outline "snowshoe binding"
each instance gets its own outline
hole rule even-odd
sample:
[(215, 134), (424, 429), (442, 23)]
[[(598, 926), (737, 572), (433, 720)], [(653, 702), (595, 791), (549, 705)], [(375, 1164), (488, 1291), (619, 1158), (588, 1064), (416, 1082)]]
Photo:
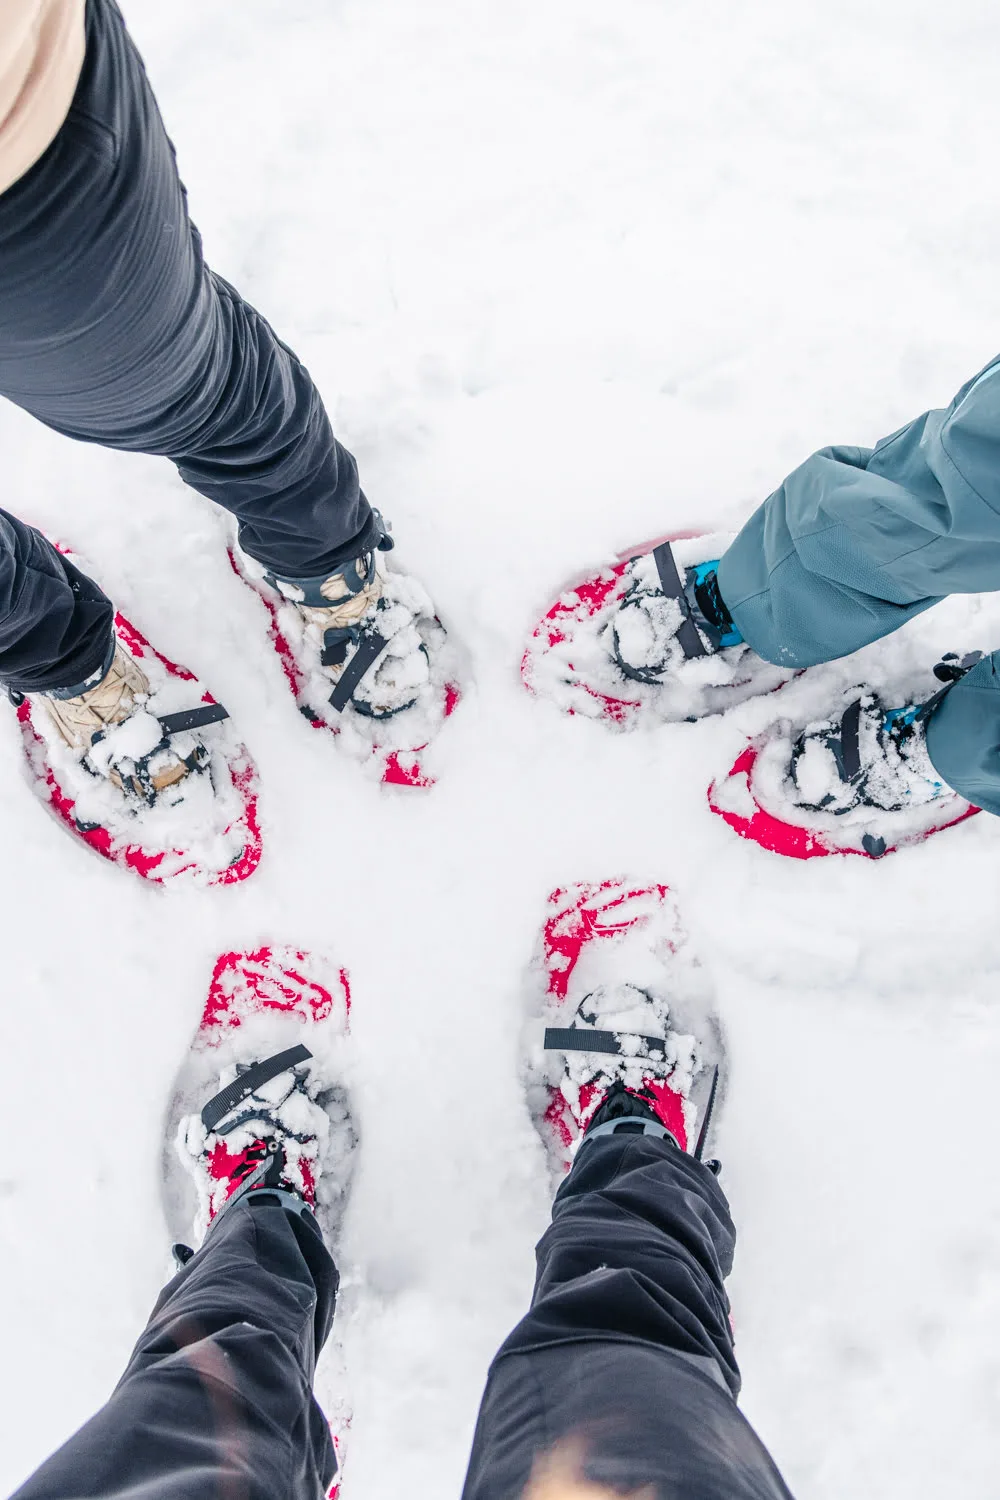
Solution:
[[(856, 687), (845, 694), (841, 709), (830, 717), (795, 730), (780, 724), (772, 735), (744, 750), (725, 780), (712, 786), (709, 798), (711, 806), (740, 834), (775, 852), (801, 858), (838, 852), (878, 858), (966, 819), (978, 811), (942, 782), (929, 759), (925, 726), (942, 693), (902, 707), (888, 708), (876, 692)], [(951, 683), (981, 658), (977, 651), (965, 657), (946, 656), (934, 671), (939, 680)]]
[(703, 1160), (711, 1153), (727, 1080), (724, 1042), (709, 983), (690, 948), (671, 892), (666, 886), (636, 887), (614, 879), (598, 885), (580, 884), (552, 893), (540, 965), (545, 989), (529, 1029), (525, 1068), (529, 1105), (556, 1173), (568, 1170), (582, 1135), (624, 1118), (651, 1119), (684, 1150)]
[(358, 760), (370, 764), (382, 781), (395, 785), (428, 786), (434, 784), (424, 765), (424, 752), (460, 699), (454, 661), (445, 630), (422, 586), (410, 575), (386, 567), (385, 554), (394, 548), (393, 539), (377, 511), (378, 537), (372, 549), (334, 574), (315, 578), (278, 578), (233, 545), (230, 553), (235, 571), (261, 595), (271, 617), (271, 635), (301, 712), (313, 726), (335, 733), (341, 746)]
[(117, 613), (113, 655), (104, 668), (72, 695), (8, 692), (16, 711), (31, 776), (38, 792), (64, 824), (98, 854), (156, 883), (182, 879), (209, 885), (234, 883), (249, 877), (260, 863), (261, 841), (257, 817), (257, 776), (249, 754), (234, 732), (226, 709), (186, 670), (156, 651), (130, 622)]
[(562, 594), (537, 627), (522, 660), (522, 678), (530, 691), (550, 697), (567, 712), (599, 718), (618, 728), (633, 728), (642, 720), (661, 722), (696, 719), (723, 711), (745, 699), (781, 686), (793, 673), (765, 662), (744, 643), (720, 594), (717, 578), (718, 560), (731, 538), (725, 535), (675, 536), (623, 555), (621, 560)]

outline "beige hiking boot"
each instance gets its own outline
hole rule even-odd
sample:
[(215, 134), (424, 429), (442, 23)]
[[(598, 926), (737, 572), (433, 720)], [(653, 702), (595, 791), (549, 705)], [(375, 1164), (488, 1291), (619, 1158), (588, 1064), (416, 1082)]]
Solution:
[[(344, 571), (332, 574), (319, 586), (319, 594), (330, 601), (329, 606), (319, 606), (303, 603), (295, 603), (305, 620), (323, 633), (330, 629), (341, 629), (357, 624), (374, 610), (384, 591), (385, 565), (381, 554), (374, 552), (366, 574), (360, 567), (367, 559), (352, 561)], [(348, 578), (348, 569), (356, 576)]]
[[(110, 670), (96, 686), (75, 697), (62, 699), (40, 694), (50, 718), (67, 745), (85, 755), (109, 729), (122, 724), (136, 713), (143, 711), (150, 692), (149, 681), (135, 659), (117, 642)], [(166, 764), (150, 774), (149, 781), (154, 792), (177, 783), (188, 774), (189, 767), (176, 755), (171, 754)], [(130, 785), (115, 766), (109, 763), (104, 768), (104, 774), (121, 790), (134, 790), (148, 798), (148, 790)]]

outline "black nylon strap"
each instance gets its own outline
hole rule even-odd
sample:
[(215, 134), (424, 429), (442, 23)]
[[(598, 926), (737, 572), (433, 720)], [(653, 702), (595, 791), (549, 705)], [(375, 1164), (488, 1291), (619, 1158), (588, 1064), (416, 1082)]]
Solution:
[(358, 684), (389, 643), (378, 631), (373, 631), (365, 636), (351, 660), (341, 675), (329, 699), (330, 706), (337, 712), (342, 712), (349, 702)]
[(209, 1100), (201, 1111), (201, 1120), (207, 1131), (213, 1130), (233, 1108), (253, 1093), (260, 1087), (280, 1074), (309, 1059), (312, 1055), (308, 1048), (300, 1044), (251, 1066)]
[(158, 718), (164, 736), (168, 736), (220, 722), (229, 717), (228, 711), (219, 703), (200, 705), (193, 709), (178, 712)]
[(844, 780), (848, 782), (853, 781), (859, 774), (861, 769), (859, 737), (861, 709), (860, 698), (850, 705), (844, 713), (841, 724), (841, 743), (843, 774)]
[[(570, 1052), (587, 1052), (612, 1054), (628, 1057), (641, 1057), (645, 1056), (665, 1058), (667, 1049), (663, 1038), (638, 1036), (632, 1033), (585, 1029), (576, 1027), (564, 1028), (545, 1028), (543, 1049)], [(621, 1044), (621, 1036), (628, 1036), (632, 1039), (646, 1044), (647, 1052), (638, 1054), (625, 1051)]]
[(719, 1065), (715, 1066), (709, 1096), (706, 1104), (701, 1127), (694, 1153), (695, 1159), (701, 1162), (708, 1142), (716, 1103), (720, 1074)]
[(675, 635), (687, 660), (709, 654), (690, 615), (689, 607), (675, 560), (669, 542), (664, 542), (654, 549), (653, 556), (656, 564), (662, 590), (667, 597), (676, 599), (682, 611), (682, 623)]

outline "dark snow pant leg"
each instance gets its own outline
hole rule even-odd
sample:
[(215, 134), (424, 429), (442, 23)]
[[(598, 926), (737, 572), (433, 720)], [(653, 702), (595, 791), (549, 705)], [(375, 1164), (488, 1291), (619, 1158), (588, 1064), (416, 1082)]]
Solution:
[(359, 491), (355, 461), (336, 441), (318, 394), (306, 370), (258, 313), (204, 264), (199, 236), (188, 219), (185, 192), (146, 74), (113, 0), (87, 0), (85, 63), (69, 116), (39, 163), (0, 197), (0, 393), (68, 436), (114, 448), (168, 456), (189, 484), (237, 516), (246, 551), (284, 576), (315, 576), (364, 551), (376, 536), (370, 508)]
[(554, 1202), (552, 1225), (538, 1245), (536, 1286), (530, 1311), (505, 1342), (491, 1367), (474, 1438), (463, 1500), (519, 1500), (531, 1474), (548, 1463), (620, 1493), (648, 1492), (661, 1500), (787, 1500), (788, 1493), (771, 1459), (735, 1404), (739, 1383), (723, 1281), (731, 1267), (735, 1235), (724, 1194), (712, 1173), (667, 1141), (621, 1133), (586, 1142)]
[(277, 1500), (321, 1500), (337, 1470), (329, 1428), (311, 1393), (315, 1361), (332, 1322), (338, 1277), (316, 1226), (263, 1195), (242, 1202), (225, 1213), (201, 1250), (164, 1289), (124, 1375), (106, 1405), (26, 1482), (13, 1500)]
[(38, 532), (6, 512), (0, 510), (0, 684), (21, 692), (82, 689), (87, 680), (109, 668), (114, 647), (113, 606), (97, 585), (68, 561)]
[(800, 668), (844, 656), (892, 632), (948, 594), (997, 590), (1000, 585), (1000, 361), (995, 361), (959, 391), (949, 408), (927, 412), (871, 449), (841, 447), (822, 450), (793, 472), (753, 515), (721, 560), (718, 575), (722, 595), (745, 641), (767, 661)]

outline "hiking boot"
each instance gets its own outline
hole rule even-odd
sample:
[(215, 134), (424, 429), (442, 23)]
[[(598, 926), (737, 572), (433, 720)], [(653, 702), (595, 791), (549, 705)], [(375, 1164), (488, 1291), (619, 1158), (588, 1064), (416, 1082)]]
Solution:
[(199, 754), (182, 758), (171, 746), (159, 719), (145, 709), (151, 693), (150, 681), (133, 656), (116, 640), (111, 666), (102, 678), (79, 694), (68, 697), (52, 694), (38, 694), (47, 716), (67, 746), (78, 753), (92, 773), (106, 777), (120, 790), (151, 803), (157, 794), (183, 780), (203, 759)]
[[(583, 997), (569, 1028), (546, 1028), (544, 1050), (564, 1054), (565, 1077), (560, 1089), (583, 1136), (616, 1133), (622, 1120), (621, 1129), (669, 1136), (681, 1149), (702, 1160), (712, 1130), (720, 1077), (719, 1037), (712, 1027), (701, 1037), (680, 1028), (671, 1020), (669, 1001), (652, 991), (627, 983), (595, 990)], [(643, 1122), (652, 1121), (658, 1128), (650, 1133)]]
[(220, 1068), (219, 1088), (198, 1113), (182, 1118), (177, 1135), (177, 1151), (195, 1183), (199, 1202), (198, 1226), (205, 1232), (223, 1210), (252, 1192), (276, 1192), (292, 1209), (316, 1211), (321, 1179), (326, 1172), (323, 1196), (325, 1217), (334, 1202), (342, 1209), (349, 1180), (348, 1165), (355, 1142), (345, 1090), (323, 1074), (308, 1048), (301, 1043), (268, 1056), (232, 1062)]
[(552, 697), (565, 711), (602, 718), (618, 728), (629, 728), (645, 719), (673, 722), (722, 712), (743, 700), (782, 685), (793, 674), (760, 658), (744, 641), (719, 590), (718, 562), (730, 539), (722, 534), (669, 539), (615, 564), (563, 593), (536, 628), (522, 661), (522, 676), (529, 690)]
[(719, 559), (706, 560), (680, 570), (668, 542), (657, 547), (648, 559), (635, 559), (632, 565), (629, 585), (609, 625), (609, 643), (613, 658), (626, 678), (643, 683), (660, 683), (684, 661), (715, 654), (744, 644), (718, 588), (717, 573)]
[(936, 774), (927, 750), (926, 726), (929, 713), (938, 696), (926, 703), (887, 709), (876, 693), (868, 691), (851, 698), (841, 717), (808, 726), (794, 742), (789, 773), (795, 802), (805, 810), (840, 816), (862, 808), (898, 813), (954, 794)]
[[(800, 859), (836, 853), (857, 853), (876, 859), (974, 816), (977, 809), (941, 780), (929, 757), (927, 727), (947, 687), (937, 692), (914, 691), (910, 701), (890, 709), (872, 688), (854, 687), (839, 695), (836, 711), (804, 725), (779, 721), (743, 749), (728, 774), (710, 787), (709, 805), (739, 834), (776, 853)], [(933, 669), (937, 680), (951, 686), (982, 658), (979, 651), (960, 657), (950, 652)]]
[(388, 719), (414, 708), (430, 680), (428, 643), (420, 629), (421, 617), (433, 619), (432, 607), (420, 587), (404, 575), (388, 575), (383, 555), (395, 546), (381, 515), (375, 511), (378, 533), (374, 547), (333, 574), (302, 578), (285, 578), (261, 569), (243, 554), (239, 560), (249, 578), (256, 575), (279, 594), (297, 615), (297, 628), (290, 632), (283, 620), (284, 631), (295, 639), (294, 651), (308, 671), (320, 670), (327, 680), (328, 704), (338, 714), (347, 709), (370, 719)]

